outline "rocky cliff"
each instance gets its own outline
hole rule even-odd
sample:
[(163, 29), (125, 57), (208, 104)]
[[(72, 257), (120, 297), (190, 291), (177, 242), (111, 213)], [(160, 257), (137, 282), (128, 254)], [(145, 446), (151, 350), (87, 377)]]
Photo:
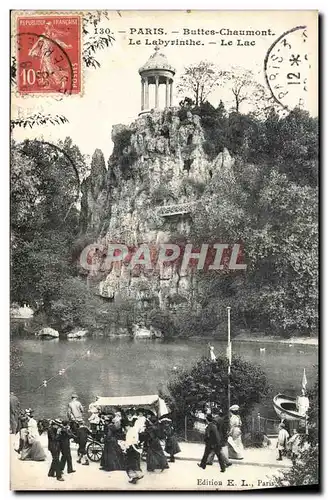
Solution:
[[(199, 116), (180, 108), (171, 108), (164, 111), (154, 111), (141, 115), (129, 126), (119, 125), (113, 126), (112, 137), (114, 147), (107, 170), (95, 161), (92, 167), (90, 176), (83, 184), (81, 219), (81, 225), (83, 233), (95, 233), (99, 236), (97, 242), (105, 245), (114, 242), (119, 242), (131, 247), (144, 243), (156, 244), (166, 242), (174, 243), (181, 238), (187, 238), (193, 221), (193, 214), (199, 203), (209, 203), (206, 188), (216, 176), (233, 179), (233, 160), (226, 148), (212, 161), (208, 159), (203, 150), (204, 134)], [(183, 273), (174, 267), (167, 267), (155, 272), (147, 272), (147, 277), (141, 269), (128, 271), (126, 266), (117, 265), (109, 271), (100, 273), (100, 290), (102, 295), (116, 298), (136, 298), (142, 301), (153, 301), (164, 307), (173, 302), (177, 304), (192, 301), (197, 289), (196, 275), (190, 269)]]

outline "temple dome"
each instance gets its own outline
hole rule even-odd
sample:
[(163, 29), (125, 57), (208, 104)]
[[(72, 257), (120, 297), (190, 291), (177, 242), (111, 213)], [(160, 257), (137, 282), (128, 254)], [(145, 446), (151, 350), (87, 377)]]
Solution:
[(159, 48), (157, 46), (155, 50), (155, 51), (150, 57), (146, 63), (139, 69), (139, 74), (141, 75), (145, 72), (151, 70), (149, 71), (156, 70), (163, 70), (171, 72), (174, 76), (175, 72), (175, 68), (171, 65), (169, 63), (165, 55), (164, 54), (159, 52)]

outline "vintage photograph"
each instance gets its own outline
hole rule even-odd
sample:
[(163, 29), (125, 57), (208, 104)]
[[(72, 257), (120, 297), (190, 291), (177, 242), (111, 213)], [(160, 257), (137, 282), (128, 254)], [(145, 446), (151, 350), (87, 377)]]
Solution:
[(10, 126), (10, 490), (97, 490), (240, 491), (299, 487), (319, 489), (318, 190), (318, 12), (314, 10), (292, 11), (183, 11), (13, 10), (10, 14), (11, 115)]

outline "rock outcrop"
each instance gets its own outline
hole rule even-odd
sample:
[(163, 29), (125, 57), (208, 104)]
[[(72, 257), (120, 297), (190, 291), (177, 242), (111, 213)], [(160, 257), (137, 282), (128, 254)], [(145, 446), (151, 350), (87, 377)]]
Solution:
[[(203, 151), (204, 134), (199, 117), (179, 108), (170, 108), (164, 111), (154, 111), (139, 116), (130, 126), (119, 125), (113, 126), (112, 137), (114, 147), (107, 171), (95, 152), (90, 176), (83, 182), (82, 215), (82, 231), (91, 233), (96, 230), (99, 236), (97, 243), (105, 245), (116, 242), (132, 247), (145, 243), (156, 244), (166, 242), (174, 243), (181, 238), (188, 237), (194, 213), (198, 205), (208, 203), (204, 191), (214, 177), (221, 175), (233, 182), (233, 160), (226, 148), (211, 162)], [(162, 307), (172, 302), (179, 303), (190, 302), (194, 296), (193, 292), (197, 286), (195, 276), (192, 271), (182, 273), (176, 268), (164, 268), (155, 272), (148, 272), (146, 277), (141, 269), (129, 271), (125, 265), (116, 265), (108, 272), (103, 274), (100, 286), (101, 294), (115, 299), (132, 297), (144, 301), (154, 301)]]

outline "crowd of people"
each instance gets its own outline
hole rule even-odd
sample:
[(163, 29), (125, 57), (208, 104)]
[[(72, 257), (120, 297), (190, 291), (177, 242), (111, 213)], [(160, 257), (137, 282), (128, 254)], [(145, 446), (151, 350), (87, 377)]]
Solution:
[[(86, 420), (84, 408), (78, 399), (77, 394), (73, 394), (67, 409), (67, 419), (42, 420), (37, 423), (31, 408), (22, 411), (17, 397), (11, 392), (10, 399), (10, 421), (11, 433), (19, 435), (19, 443), (15, 450), (20, 456), (20, 460), (45, 461), (46, 455), (40, 441), (40, 435), (46, 430), (48, 439), (48, 449), (52, 458), (48, 476), (63, 482), (63, 474), (66, 468), (67, 474), (75, 473), (71, 451), (71, 440), (78, 444), (77, 455), (77, 463), (88, 467), (89, 463), (87, 448), (88, 441), (95, 441), (101, 444), (102, 453), (100, 461), (100, 469), (104, 471), (126, 471), (130, 483), (135, 484), (142, 478), (141, 459), (146, 460), (147, 472), (162, 471), (169, 468), (168, 462), (175, 463), (175, 455), (181, 452), (170, 415), (159, 417), (151, 410), (131, 408), (116, 408), (105, 412), (91, 404), (91, 416)], [(221, 472), (225, 472), (226, 468), (232, 465), (231, 459), (243, 459), (243, 445), (241, 437), (241, 421), (238, 404), (229, 407), (229, 415), (224, 416), (219, 407), (204, 409), (203, 420), (206, 424), (204, 431), (205, 450), (198, 466), (204, 469), (217, 457)], [(293, 460), (298, 456), (301, 438), (295, 429), (291, 437), (286, 429), (286, 424), (282, 422), (279, 427), (277, 445), (279, 461), (285, 455), (290, 455)]]
[(131, 483), (136, 484), (143, 476), (141, 468), (141, 455), (145, 459), (148, 472), (163, 471), (169, 468), (168, 462), (174, 462), (176, 454), (181, 451), (174, 431), (172, 420), (169, 416), (158, 417), (151, 410), (123, 409), (117, 408), (104, 414), (99, 411), (92, 413), (87, 423), (84, 414), (84, 408), (74, 393), (67, 409), (67, 420), (57, 419), (35, 422), (31, 408), (21, 412), (16, 396), (11, 394), (11, 432), (19, 435), (19, 446), (15, 449), (20, 455), (20, 460), (28, 460), (41, 461), (47, 458), (40, 442), (40, 434), (47, 430), (48, 442), (48, 449), (51, 454), (52, 460), (48, 473), (48, 477), (53, 477), (60, 481), (64, 481), (63, 475), (66, 467), (67, 474), (75, 473), (71, 451), (71, 441), (75, 441), (78, 445), (77, 454), (77, 464), (88, 466), (87, 446), (88, 440), (99, 439), (102, 444), (102, 453), (100, 463), (100, 469), (108, 472), (125, 470)]

